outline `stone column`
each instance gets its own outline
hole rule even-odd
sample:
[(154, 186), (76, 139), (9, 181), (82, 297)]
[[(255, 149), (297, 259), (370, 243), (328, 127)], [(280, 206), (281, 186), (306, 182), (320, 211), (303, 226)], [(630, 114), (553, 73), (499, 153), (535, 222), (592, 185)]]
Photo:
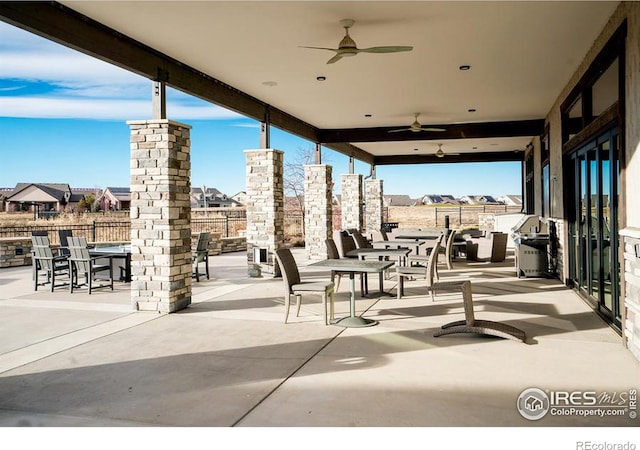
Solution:
[(342, 229), (356, 229), (361, 232), (363, 231), (363, 202), (362, 179), (362, 175), (358, 174), (343, 174), (341, 177), (341, 223)]
[(332, 237), (333, 226), (332, 209), (332, 167), (328, 165), (323, 165), (305, 165), (304, 201), (305, 205), (305, 241), (306, 255), (308, 259), (327, 259), (326, 239)]
[[(263, 272), (278, 276), (280, 272), (275, 261), (275, 250), (283, 246), (284, 242), (284, 186), (283, 181), (284, 153), (278, 150), (270, 149), (258, 149), (256, 150), (245, 150), (246, 164), (246, 207), (247, 227), (246, 231), (247, 253), (250, 274), (255, 274), (252, 269), (256, 267)], [(261, 260), (254, 260), (256, 255)]]
[(366, 227), (365, 232), (368, 237), (375, 231), (380, 231), (383, 220), (383, 180), (379, 179), (368, 179), (364, 181), (365, 191), (365, 206), (366, 214), (365, 221)]
[(130, 210), (132, 255), (131, 260), (132, 279), (131, 286), (132, 305), (136, 310), (154, 311), (169, 313), (185, 308), (191, 303), (191, 281), (192, 267), (191, 258), (190, 159), (190, 126), (165, 120), (129, 121), (131, 132), (131, 206)]
[(622, 314), (622, 322), (621, 326), (626, 345), (636, 358), (640, 360), (640, 228), (627, 228), (620, 231), (620, 238), (623, 244), (624, 254), (624, 287), (622, 292), (620, 301), (623, 305)]

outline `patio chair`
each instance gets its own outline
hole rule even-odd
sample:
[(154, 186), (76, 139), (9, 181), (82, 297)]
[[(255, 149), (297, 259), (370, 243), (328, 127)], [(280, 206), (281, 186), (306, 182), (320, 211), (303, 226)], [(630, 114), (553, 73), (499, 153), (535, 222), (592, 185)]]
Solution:
[(201, 232), (198, 236), (197, 242), (195, 248), (192, 253), (192, 262), (194, 265), (193, 277), (195, 277), (197, 282), (199, 282), (200, 273), (199, 268), (200, 263), (205, 263), (205, 268), (206, 278), (210, 279), (208, 258), (209, 254), (209, 247), (210, 233), (206, 232)]
[[(56, 277), (65, 274), (70, 278), (68, 257), (64, 255), (60, 255), (54, 256), (53, 251), (51, 248), (49, 238), (43, 235), (32, 235), (33, 267), (34, 290), (37, 290), (39, 285), (50, 283), (52, 293), (55, 286), (62, 286), (67, 284), (65, 283), (56, 285)], [(41, 270), (45, 273), (46, 281), (40, 284), (39, 279)]]
[[(90, 256), (89, 250), (86, 246), (86, 240), (83, 238), (69, 238), (71, 244), (68, 248), (70, 253), (69, 260), (72, 273), (70, 287), (70, 293), (73, 293), (74, 287), (82, 286), (78, 283), (79, 275), (85, 276), (85, 284), (90, 295), (94, 289), (108, 287), (113, 291), (113, 278), (112, 257), (103, 255), (94, 257)], [(107, 264), (99, 264), (97, 260), (108, 259)], [(93, 285), (97, 281), (105, 281), (108, 283)], [(100, 276), (108, 273), (108, 277)], [(82, 245), (84, 239), (84, 247)]]
[(352, 236), (347, 231), (343, 230), (337, 230), (333, 232), (333, 239), (335, 244), (338, 249), (339, 255), (342, 258), (350, 258), (353, 256), (347, 256), (348, 253), (356, 248), (355, 242)]
[[(275, 255), (282, 274), (285, 290), (284, 300), (285, 302), (285, 318), (284, 322), (287, 323), (290, 309), (290, 299), (293, 294), (296, 298), (296, 316), (299, 316), (302, 299), (302, 294), (317, 294), (322, 296), (323, 315), (326, 326), (334, 317), (334, 283), (321, 281), (315, 282), (301, 282), (298, 266), (289, 248), (281, 248), (276, 250)], [(327, 313), (327, 299), (329, 299), (330, 309), (329, 316)]]
[[(333, 239), (326, 239), (327, 255), (327, 259), (340, 259), (337, 247)], [(338, 291), (340, 282), (343, 275), (349, 276), (350, 272), (331, 270), (331, 281), (335, 283), (335, 277), (338, 276), (337, 282), (335, 285), (334, 292)], [(368, 290), (368, 281), (366, 272), (361, 272), (357, 274), (360, 276), (360, 284), (361, 296), (365, 297), (365, 294)]]
[(347, 230), (351, 235), (352, 236), (356, 246), (356, 248), (372, 248), (371, 244), (358, 230), (354, 229)]
[[(409, 257), (410, 264), (406, 266), (396, 266), (396, 275), (398, 283), (397, 288), (397, 299), (400, 299), (404, 293), (404, 278), (417, 279), (425, 279), (427, 290), (430, 292), (432, 300), (434, 300), (435, 270), (440, 247), (439, 239), (434, 245), (431, 252), (429, 254), (425, 265), (412, 265), (411, 262), (415, 257)], [(419, 257), (420, 261), (424, 262), (424, 257)]]
[(73, 233), (72, 230), (68, 229), (63, 229), (58, 231), (60, 246), (60, 254), (68, 256), (70, 253), (68, 249), (68, 239), (69, 237), (73, 237)]
[(442, 326), (441, 330), (434, 332), (434, 337), (439, 337), (444, 335), (460, 333), (467, 333), (488, 335), (513, 340), (526, 341), (526, 332), (510, 325), (493, 321), (475, 319), (472, 298), (471, 281), (464, 281), (459, 284), (459, 288), (463, 294), (465, 320), (453, 321)]

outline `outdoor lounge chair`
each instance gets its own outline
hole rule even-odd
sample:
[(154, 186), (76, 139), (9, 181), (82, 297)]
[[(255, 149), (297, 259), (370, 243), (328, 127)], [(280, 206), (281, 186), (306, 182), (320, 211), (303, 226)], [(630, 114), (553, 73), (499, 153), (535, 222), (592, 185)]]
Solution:
[[(95, 289), (104, 287), (108, 287), (113, 291), (113, 279), (112, 258), (109, 256), (90, 256), (89, 250), (86, 245), (86, 240), (83, 238), (76, 238), (68, 237), (69, 245), (68, 249), (70, 253), (69, 260), (72, 273), (70, 287), (70, 293), (73, 293), (74, 288), (81, 285), (78, 283), (79, 275), (83, 275), (86, 281), (83, 284), (87, 286), (89, 295)], [(97, 260), (108, 259), (107, 264), (99, 264)], [(108, 282), (95, 285), (93, 283), (99, 280)]]
[(200, 263), (205, 263), (205, 268), (206, 278), (210, 280), (209, 269), (209, 264), (208, 260), (209, 252), (209, 247), (210, 233), (206, 232), (201, 232), (198, 236), (196, 247), (192, 253), (192, 262), (194, 265), (193, 277), (195, 277), (197, 282), (199, 282), (200, 273), (199, 268)]
[[(296, 316), (299, 315), (302, 299), (302, 295), (310, 293), (317, 294), (322, 296), (323, 315), (326, 326), (334, 317), (334, 282), (305, 282), (301, 281), (298, 268), (290, 249), (286, 248), (276, 249), (275, 255), (282, 274), (285, 290), (284, 300), (285, 302), (285, 318), (284, 322), (287, 323), (290, 307), (290, 299), (293, 294), (296, 298)], [(329, 299), (330, 307), (329, 316), (327, 313), (327, 299)]]
[[(43, 235), (32, 235), (33, 265), (34, 290), (37, 290), (39, 285), (50, 283), (52, 293), (56, 284), (56, 276), (67, 274), (70, 278), (69, 267), (67, 256), (63, 255), (54, 256), (48, 237)], [(46, 278), (46, 282), (39, 283), (40, 271), (45, 272)], [(59, 286), (66, 285), (66, 283), (57, 285)]]
[[(397, 298), (400, 299), (404, 294), (404, 278), (417, 279), (425, 279), (427, 290), (430, 292), (432, 300), (434, 300), (434, 291), (435, 283), (434, 279), (436, 278), (435, 271), (440, 245), (439, 240), (437, 240), (427, 258), (426, 265), (412, 265), (412, 259), (413, 257), (409, 256), (409, 265), (405, 266), (396, 266), (396, 275), (398, 283), (397, 288)], [(424, 262), (424, 257), (419, 257), (421, 262)]]
[(459, 289), (462, 291), (464, 304), (465, 320), (461, 320), (448, 323), (442, 326), (440, 330), (434, 333), (434, 337), (439, 337), (444, 335), (460, 333), (467, 333), (487, 335), (513, 340), (526, 341), (526, 336), (525, 332), (515, 327), (503, 323), (492, 321), (475, 319), (472, 297), (471, 281), (464, 281), (458, 284)]
[[(337, 247), (333, 239), (326, 239), (327, 255), (327, 259), (340, 259), (340, 256), (338, 252)], [(335, 285), (334, 292), (337, 292), (339, 287), (340, 282), (343, 275), (349, 276), (350, 272), (331, 270), (331, 281), (334, 282), (337, 275), (338, 279)], [(363, 298), (367, 290), (367, 281), (368, 281), (366, 272), (360, 272), (360, 284), (361, 294)]]

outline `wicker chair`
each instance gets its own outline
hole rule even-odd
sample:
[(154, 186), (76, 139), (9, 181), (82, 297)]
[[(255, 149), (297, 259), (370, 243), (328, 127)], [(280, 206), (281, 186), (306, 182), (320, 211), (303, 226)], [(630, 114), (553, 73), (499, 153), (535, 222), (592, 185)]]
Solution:
[[(323, 312), (324, 321), (327, 326), (334, 317), (334, 282), (305, 282), (301, 281), (299, 271), (296, 263), (291, 251), (287, 248), (276, 249), (275, 255), (282, 274), (285, 290), (284, 300), (285, 302), (285, 318), (284, 322), (287, 323), (290, 307), (290, 299), (292, 295), (296, 297), (296, 316), (299, 315), (303, 294), (317, 294), (322, 296)], [(330, 309), (329, 316), (327, 313), (327, 301), (329, 299)]]
[[(336, 245), (333, 239), (326, 239), (327, 255), (327, 259), (341, 259)], [(334, 282), (336, 275), (338, 278), (335, 284), (334, 292), (338, 291), (340, 282), (343, 275), (349, 276), (351, 272), (347, 272), (332, 270), (331, 273), (331, 281)], [(363, 297), (368, 290), (368, 281), (366, 272), (360, 272), (360, 284), (361, 294)]]

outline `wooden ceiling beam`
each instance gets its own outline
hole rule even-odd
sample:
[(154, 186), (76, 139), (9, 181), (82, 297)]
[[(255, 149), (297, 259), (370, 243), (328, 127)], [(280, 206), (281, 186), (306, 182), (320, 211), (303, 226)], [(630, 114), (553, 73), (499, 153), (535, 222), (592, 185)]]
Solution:
[(521, 162), (524, 158), (524, 151), (518, 150), (512, 151), (488, 152), (469, 153), (465, 153), (454, 155), (446, 155), (443, 157), (438, 157), (432, 154), (426, 155), (400, 155), (378, 156), (374, 157), (374, 164), (378, 166), (385, 165), (420, 164), (462, 163), (479, 162), (507, 162), (514, 161)]
[(414, 132), (410, 131), (396, 132), (390, 132), (401, 127), (354, 128), (346, 129), (319, 129), (319, 138), (322, 143), (345, 142), (355, 143), (364, 142), (410, 141), (423, 140), (439, 140), (507, 137), (532, 136), (542, 135), (544, 130), (544, 119), (535, 119), (533, 120), (452, 124), (427, 125), (431, 127), (447, 129), (443, 132)]

